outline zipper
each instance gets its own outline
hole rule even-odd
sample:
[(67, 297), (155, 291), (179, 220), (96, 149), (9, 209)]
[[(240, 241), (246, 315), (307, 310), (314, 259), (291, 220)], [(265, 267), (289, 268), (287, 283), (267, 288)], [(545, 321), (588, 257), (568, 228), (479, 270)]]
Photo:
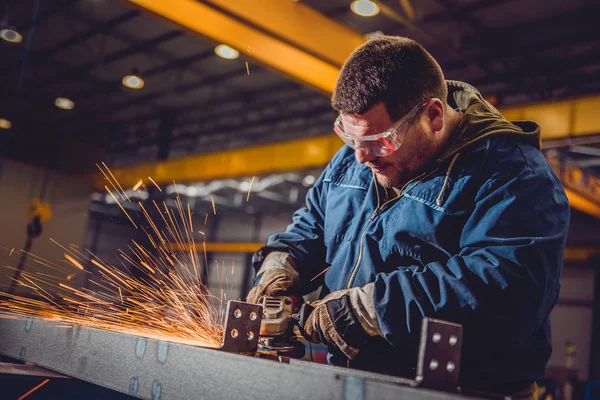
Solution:
[(362, 247), (364, 238), (366, 234), (367, 229), (369, 225), (386, 205), (399, 199), (403, 197), (404, 191), (408, 185), (412, 183), (418, 179), (420, 179), (416, 184), (411, 187), (411, 189), (415, 187), (430, 175), (435, 172), (439, 168), (435, 168), (435, 169), (428, 173), (423, 173), (414, 178), (409, 181), (402, 187), (398, 196), (392, 199), (387, 201), (380, 205), (380, 201), (378, 187), (378, 183), (373, 172), (373, 179), (375, 186), (377, 197), (378, 202), (378, 206), (372, 214), (367, 223), (362, 233), (359, 243), (359, 251), (357, 259), (347, 283), (346, 289), (350, 289), (353, 281), (356, 275), (362, 256)]

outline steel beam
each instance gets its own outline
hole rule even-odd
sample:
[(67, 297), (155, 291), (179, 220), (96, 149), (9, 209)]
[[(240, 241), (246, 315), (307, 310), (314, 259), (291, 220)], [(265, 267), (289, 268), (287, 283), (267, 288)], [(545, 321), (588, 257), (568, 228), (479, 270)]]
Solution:
[(127, 334), (107, 331), (34, 318), (18, 317), (12, 313), (12, 319), (0, 318), (0, 354), (33, 363), (56, 372), (141, 398), (156, 400), (201, 398), (214, 399), (279, 399), (283, 398), (306, 399), (396, 399), (400, 398), (423, 399), (464, 399), (464, 396), (436, 391), (399, 386), (411, 382), (406, 379), (299, 361), (288, 364), (264, 359), (185, 345)]
[[(286, 171), (314, 167), (321, 167), (327, 164), (342, 144), (339, 138), (334, 135), (327, 135), (318, 137), (232, 150), (222, 152), (152, 163), (145, 163), (132, 166), (112, 169), (113, 174), (123, 187), (134, 186), (141, 177), (152, 177), (158, 184), (165, 183), (170, 183), (174, 180), (179, 183), (210, 180), (220, 178), (265, 174), (277, 171)], [(104, 178), (101, 174), (95, 174), (91, 176), (95, 188), (102, 189), (105, 185)]]
[(310, 7), (301, 3), (287, 0), (254, 0), (250, 3), (246, 0), (207, 0), (207, 2), (245, 23), (293, 45), (340, 68), (348, 56), (353, 50), (364, 42), (364, 37), (357, 32), (342, 24), (327, 17)]
[[(258, 63), (265, 65), (322, 92), (331, 93), (335, 83), (340, 65), (335, 65), (283, 39), (284, 35), (280, 32), (276, 35), (241, 21), (237, 17), (218, 9), (213, 5), (206, 4), (193, 0), (172, 0), (168, 2), (148, 0), (129, 0), (127, 3), (164, 18), (183, 28), (219, 43), (225, 43), (237, 49), (246, 57), (253, 59)], [(295, 4), (296, 12), (291, 14), (297, 22), (309, 15), (308, 7), (301, 4)], [(303, 31), (303, 36), (311, 30), (319, 30), (326, 19), (319, 19), (320, 24), (304, 26), (311, 26)], [(278, 8), (273, 8), (274, 1), (267, 2), (272, 10), (278, 10), (285, 9), (285, 0), (277, 0)], [(344, 27), (344, 33), (337, 37), (348, 37), (348, 29)], [(319, 44), (327, 43), (323, 36), (317, 39)], [(255, 2), (244, 2), (249, 7), (255, 8)], [(297, 10), (306, 10), (302, 14)], [(267, 18), (272, 21), (277, 18)], [(340, 44), (339, 40), (336, 45)]]

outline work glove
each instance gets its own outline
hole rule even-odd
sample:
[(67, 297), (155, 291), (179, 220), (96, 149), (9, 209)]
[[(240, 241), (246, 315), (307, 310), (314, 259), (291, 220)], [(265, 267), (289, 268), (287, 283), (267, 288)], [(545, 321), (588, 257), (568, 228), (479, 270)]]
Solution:
[(332, 292), (323, 299), (310, 304), (316, 308), (309, 316), (303, 328), (305, 339), (315, 343), (323, 343), (329, 346), (335, 346), (350, 360), (355, 359), (360, 350), (364, 346), (371, 336), (382, 336), (374, 307), (373, 294), (374, 282), (363, 287), (359, 287)]
[(270, 296), (291, 295), (299, 292), (299, 275), (295, 268), (295, 264), (293, 259), (288, 253), (275, 251), (268, 254), (265, 258), (253, 282), (253, 287), (248, 294), (247, 299), (248, 303), (258, 304), (263, 296)]

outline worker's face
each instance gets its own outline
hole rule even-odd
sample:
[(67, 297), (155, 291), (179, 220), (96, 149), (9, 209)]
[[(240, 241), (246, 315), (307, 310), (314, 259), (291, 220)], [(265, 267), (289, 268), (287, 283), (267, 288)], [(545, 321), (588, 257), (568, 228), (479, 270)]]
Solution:
[[(391, 154), (384, 156), (376, 156), (360, 148), (355, 149), (355, 154), (358, 161), (372, 169), (379, 183), (386, 187), (400, 188), (409, 180), (418, 175), (421, 171), (438, 152), (441, 148), (437, 133), (443, 129), (444, 123), (444, 115), (442, 103), (436, 99), (430, 99), (410, 123), (404, 134), (401, 146)], [(378, 103), (362, 114), (356, 115), (342, 114), (341, 120), (346, 134), (360, 137), (370, 135), (374, 135), (385, 131), (392, 126), (394, 122), (388, 113), (384, 103)]]

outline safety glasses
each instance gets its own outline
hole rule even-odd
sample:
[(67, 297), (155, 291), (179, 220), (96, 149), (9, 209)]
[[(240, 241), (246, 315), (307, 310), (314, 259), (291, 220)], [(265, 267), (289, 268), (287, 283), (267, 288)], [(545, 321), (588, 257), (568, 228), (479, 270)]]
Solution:
[(339, 137), (349, 146), (355, 150), (359, 149), (365, 152), (379, 157), (388, 155), (396, 151), (402, 144), (411, 121), (425, 105), (430, 100), (427, 100), (416, 105), (403, 117), (394, 123), (392, 126), (382, 133), (358, 137), (353, 135), (345, 134), (340, 114), (334, 124), (334, 130)]

